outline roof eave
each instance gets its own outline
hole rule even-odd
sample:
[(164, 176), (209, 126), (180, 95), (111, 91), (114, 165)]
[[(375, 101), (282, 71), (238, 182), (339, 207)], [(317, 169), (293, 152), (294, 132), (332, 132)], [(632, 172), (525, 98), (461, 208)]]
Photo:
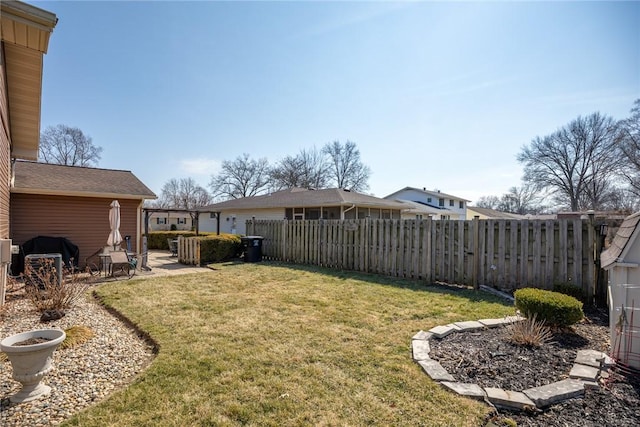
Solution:
[(45, 189), (37, 189), (15, 188), (11, 188), (11, 194), (24, 194), (45, 195), (58, 196), (81, 197), (109, 198), (118, 199), (152, 200), (157, 199), (157, 195), (141, 194), (104, 193), (94, 192), (64, 191)]
[(12, 1), (2, 1), (0, 5), (0, 18), (1, 38), (4, 49), (7, 95), (10, 120), (11, 157), (37, 161), (40, 132), (40, 122), (42, 83), (43, 54), (47, 52), (50, 35), (57, 22), (55, 14), (22, 2)]

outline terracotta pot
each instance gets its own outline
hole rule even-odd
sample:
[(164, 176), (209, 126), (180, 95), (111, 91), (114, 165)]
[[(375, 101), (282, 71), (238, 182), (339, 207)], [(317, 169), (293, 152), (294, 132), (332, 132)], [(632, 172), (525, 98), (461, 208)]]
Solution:
[[(31, 401), (50, 393), (51, 388), (42, 383), (42, 379), (52, 370), (52, 356), (59, 344), (63, 342), (66, 336), (64, 331), (57, 329), (41, 329), (22, 333), (10, 336), (0, 341), (0, 350), (6, 353), (12, 365), (13, 371), (12, 378), (22, 384), (22, 389), (10, 397), (10, 402), (19, 403)], [(13, 344), (33, 338), (43, 338), (49, 341), (35, 344), (17, 346)]]

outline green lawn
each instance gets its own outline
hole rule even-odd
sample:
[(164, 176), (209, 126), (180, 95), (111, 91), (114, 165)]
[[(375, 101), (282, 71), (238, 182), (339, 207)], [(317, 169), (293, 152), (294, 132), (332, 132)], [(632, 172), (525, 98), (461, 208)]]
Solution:
[(259, 264), (217, 264), (215, 272), (145, 280), (120, 281), (102, 285), (97, 291), (107, 304), (115, 308), (149, 334), (159, 345), (159, 354), (148, 369), (133, 384), (102, 403), (75, 416), (68, 424), (84, 426), (183, 426), (244, 425), (277, 426), (322, 425), (329, 426), (390, 425), (458, 426), (479, 424), (489, 407), (448, 392), (429, 379), (411, 359), (410, 340), (418, 330), (452, 322), (513, 314), (513, 307), (487, 295), (470, 291), (452, 291), (399, 280), (319, 269), (263, 263)]

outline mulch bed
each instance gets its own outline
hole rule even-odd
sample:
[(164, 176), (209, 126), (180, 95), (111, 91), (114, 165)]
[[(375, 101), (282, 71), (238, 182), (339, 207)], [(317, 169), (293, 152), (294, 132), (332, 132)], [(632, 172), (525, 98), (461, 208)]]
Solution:
[[(578, 349), (592, 349), (609, 353), (609, 326), (607, 313), (595, 310), (587, 310), (586, 319), (568, 330), (555, 332), (551, 342), (540, 347), (517, 346), (506, 342), (504, 328), (491, 329), (479, 332), (454, 333), (441, 340), (432, 339), (430, 357), (439, 361), (442, 366), (460, 382), (477, 384), (483, 387), (497, 387), (507, 390), (519, 391), (547, 384), (567, 378)], [(640, 426), (640, 378), (613, 367), (608, 378), (601, 379), (601, 389), (586, 389), (584, 397), (567, 400), (537, 413), (504, 413), (491, 419), (498, 425), (505, 416), (517, 422), (518, 426)]]

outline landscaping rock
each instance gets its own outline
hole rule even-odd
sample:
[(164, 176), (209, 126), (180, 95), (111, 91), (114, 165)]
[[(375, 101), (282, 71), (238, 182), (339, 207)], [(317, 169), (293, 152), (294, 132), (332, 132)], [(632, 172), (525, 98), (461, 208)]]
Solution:
[(599, 369), (589, 366), (578, 364), (576, 362), (573, 366), (569, 374), (569, 378), (581, 379), (589, 381), (596, 381), (599, 374)]
[(526, 396), (534, 402), (537, 406), (542, 408), (570, 398), (581, 396), (584, 394), (584, 385), (582, 381), (573, 379), (566, 379), (561, 381), (556, 382), (543, 386), (528, 389), (523, 391)]
[(484, 389), (490, 402), (496, 406), (508, 409), (523, 410), (527, 410), (531, 411), (536, 409), (535, 403), (531, 400), (522, 392), (508, 391), (498, 388), (489, 387)]
[(432, 379), (436, 381), (446, 381), (455, 382), (454, 377), (449, 374), (439, 363), (433, 360), (422, 360), (417, 362), (430, 377)]
[(425, 340), (412, 340), (412, 349), (413, 359), (417, 361), (430, 359), (429, 356), (430, 348), (429, 341)]
[(485, 328), (483, 324), (477, 321), (466, 321), (462, 322), (457, 322), (453, 325), (459, 327), (461, 331), (467, 332), (468, 331), (472, 331), (481, 329)]
[(505, 321), (505, 319), (482, 319), (477, 322), (481, 323), (484, 326), (488, 328), (492, 328), (500, 326), (510, 322)]
[(452, 333), (456, 330), (455, 328), (448, 326), (437, 326), (433, 328), (428, 331), (433, 334), (436, 338), (443, 338)]
[(591, 350), (578, 350), (575, 361), (575, 363), (594, 367), (599, 368), (604, 361), (604, 359), (608, 357), (605, 353), (599, 351)]
[(483, 400), (486, 396), (485, 391), (481, 387), (476, 384), (443, 381), (442, 380), (441, 385), (450, 390), (460, 395), (472, 398), (479, 400)]
[(423, 331), (421, 330), (412, 337), (412, 340), (430, 340), (433, 335), (432, 333)]

